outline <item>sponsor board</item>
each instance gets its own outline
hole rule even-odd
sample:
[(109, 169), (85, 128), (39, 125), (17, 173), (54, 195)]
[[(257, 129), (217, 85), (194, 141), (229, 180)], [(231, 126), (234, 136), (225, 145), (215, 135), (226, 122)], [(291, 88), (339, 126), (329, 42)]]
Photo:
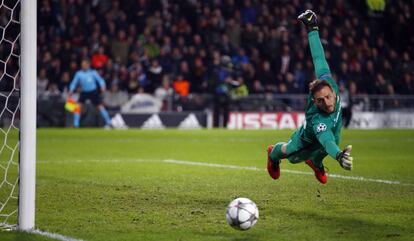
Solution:
[(112, 123), (115, 129), (121, 129), (134, 128), (153, 129), (176, 128), (185, 129), (198, 129), (207, 127), (207, 121), (208, 115), (203, 112), (159, 112), (161, 113), (135, 114), (117, 113), (112, 119)]
[(294, 129), (300, 126), (304, 123), (305, 119), (305, 114), (301, 112), (244, 112), (231, 112), (229, 116), (229, 120), (227, 126), (228, 129)]
[[(171, 128), (190, 129), (211, 128), (208, 120), (212, 118), (211, 113), (199, 112), (161, 112), (152, 114), (132, 114), (118, 113), (112, 119), (114, 127), (120, 129), (134, 128), (157, 129)], [(227, 129), (295, 129), (301, 126), (305, 121), (305, 114), (302, 112), (230, 112)], [(414, 129), (414, 113), (406, 112), (389, 112), (385, 113), (365, 112), (354, 112), (349, 128), (360, 129), (395, 128), (410, 128)], [(321, 126), (321, 132), (324, 126)]]
[[(301, 112), (230, 112), (229, 121), (227, 127), (229, 129), (295, 129), (301, 126), (305, 120), (305, 114)], [(349, 128), (360, 129), (396, 128), (407, 128), (414, 129), (414, 113), (393, 111), (394, 112), (354, 112), (352, 118)]]
[(408, 112), (399, 112), (393, 111), (395, 112), (385, 112), (381, 113), (373, 112), (354, 112), (350, 123), (349, 128), (362, 129), (367, 129), (390, 128), (410, 128), (410, 129), (414, 128), (414, 113)]

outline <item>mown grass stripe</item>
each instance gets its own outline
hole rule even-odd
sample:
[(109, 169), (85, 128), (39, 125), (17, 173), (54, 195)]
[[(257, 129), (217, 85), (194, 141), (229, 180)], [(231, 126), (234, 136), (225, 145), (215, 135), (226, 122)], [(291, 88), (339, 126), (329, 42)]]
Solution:
[[(167, 159), (165, 160), (161, 160), (161, 162), (166, 163), (197, 166), (201, 166), (221, 168), (234, 169), (242, 170), (261, 171), (266, 171), (265, 169), (252, 166), (243, 166), (223, 164), (214, 163), (196, 162), (180, 160)], [(329, 178), (337, 178), (339, 179), (350, 180), (368, 182), (387, 184), (394, 185), (410, 186), (414, 186), (414, 184), (410, 183), (403, 183), (397, 180), (376, 179), (372, 178), (368, 178), (360, 176), (350, 176), (342, 175), (338, 174), (328, 173)], [(143, 162), (160, 162), (155, 160), (137, 159), (119, 160), (112, 159), (110, 160), (92, 160), (84, 161), (86, 160), (60, 161), (37, 161), (38, 164), (52, 163), (61, 164), (71, 164), (87, 162), (106, 163), (110, 163)], [(287, 173), (302, 175), (314, 175), (314, 173), (310, 172), (301, 171), (295, 170), (283, 169), (280, 171)]]
[[(232, 169), (246, 170), (259, 171), (265, 171), (265, 169), (254, 167), (243, 166), (231, 165), (219, 164), (213, 163), (195, 162), (179, 160), (170, 160), (168, 159), (161, 162), (168, 163), (186, 165), (201, 166), (212, 167)], [(414, 186), (414, 184), (408, 183), (401, 183), (400, 181), (390, 180), (378, 179), (368, 178), (357, 176), (348, 176), (336, 174), (328, 174), (329, 177), (334, 178), (349, 180), (361, 181), (379, 183), (386, 184), (399, 185), (410, 186)], [(299, 171), (295, 170), (284, 169), (280, 170), (283, 172), (302, 175), (314, 175), (310, 172)]]

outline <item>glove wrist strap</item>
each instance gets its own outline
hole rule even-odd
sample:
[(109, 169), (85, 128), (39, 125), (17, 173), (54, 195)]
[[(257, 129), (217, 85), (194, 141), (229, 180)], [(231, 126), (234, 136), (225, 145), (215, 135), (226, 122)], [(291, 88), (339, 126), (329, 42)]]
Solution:
[(312, 25), (314, 26), (308, 26), (307, 29), (308, 33), (312, 32), (313, 31), (319, 31), (319, 27), (316, 25)]

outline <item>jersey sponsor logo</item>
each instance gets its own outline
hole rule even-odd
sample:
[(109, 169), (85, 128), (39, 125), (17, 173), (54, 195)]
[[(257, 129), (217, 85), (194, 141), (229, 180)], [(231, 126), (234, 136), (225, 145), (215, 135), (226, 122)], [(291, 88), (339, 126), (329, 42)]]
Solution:
[(322, 123), (319, 123), (316, 129), (317, 133), (321, 132), (326, 130), (327, 128), (326, 124)]

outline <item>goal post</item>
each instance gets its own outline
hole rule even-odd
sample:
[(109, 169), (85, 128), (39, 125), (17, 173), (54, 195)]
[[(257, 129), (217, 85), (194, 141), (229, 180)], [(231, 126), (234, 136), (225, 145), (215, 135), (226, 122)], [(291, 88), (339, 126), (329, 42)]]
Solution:
[(0, 229), (16, 229), (24, 231), (32, 231), (35, 225), (36, 145), (37, 93), (37, 66), (37, 0), (0, 0), (0, 7)]
[(18, 215), (18, 229), (27, 231), (33, 229), (35, 224), (35, 187), (36, 165), (36, 106), (37, 98), (36, 94), (37, 82), (36, 69), (37, 53), (36, 49), (37, 41), (37, 1), (31, 0), (21, 0), (21, 11), (20, 15), (21, 23), (21, 57), (20, 61), (21, 77), (21, 91), (20, 95), (21, 101), (20, 124), (20, 146), (19, 169), (19, 192)]

